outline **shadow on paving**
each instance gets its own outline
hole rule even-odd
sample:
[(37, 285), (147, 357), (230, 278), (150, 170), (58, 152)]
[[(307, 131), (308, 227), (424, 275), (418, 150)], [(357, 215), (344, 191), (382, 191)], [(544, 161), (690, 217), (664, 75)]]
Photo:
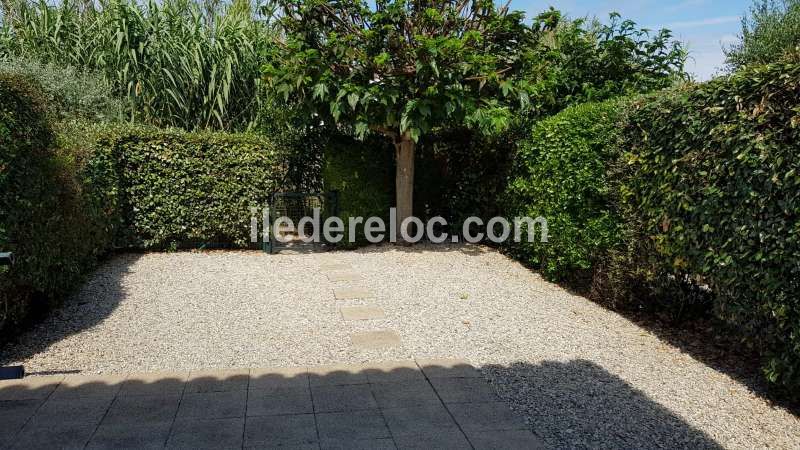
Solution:
[(269, 448), (288, 445), (293, 448), (426, 448), (527, 449), (557, 447), (645, 448), (650, 447), (719, 447), (710, 437), (695, 429), (603, 369), (586, 361), (484, 367), (504, 396), (513, 395), (515, 405), (527, 404), (528, 422), (498, 397), (496, 388), (477, 370), (461, 360), (419, 360), (303, 368), (246, 369), (134, 375), (31, 377), (21, 380), (0, 382), (0, 444), (10, 448)]
[[(100, 323), (112, 314), (126, 296), (122, 284), (131, 267), (141, 256), (140, 254), (128, 253), (113, 256), (102, 264), (102, 268), (89, 276), (86, 283), (80, 289), (99, 292), (99, 295), (77, 295), (78, 291), (64, 299), (63, 303), (49, 310), (43, 310), (29, 321), (19, 336), (0, 343), (0, 365), (7, 365), (15, 361), (21, 361), (46, 350), (49, 346), (70, 336), (87, 330)], [(46, 375), (50, 373), (38, 373), (38, 375)]]

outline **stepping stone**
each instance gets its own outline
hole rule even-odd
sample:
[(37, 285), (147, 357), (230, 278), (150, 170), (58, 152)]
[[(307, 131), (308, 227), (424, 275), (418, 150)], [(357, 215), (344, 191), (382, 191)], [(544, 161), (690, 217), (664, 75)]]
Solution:
[(350, 265), (342, 263), (327, 263), (320, 265), (320, 270), (325, 271), (343, 271), (351, 269)]
[(386, 318), (383, 309), (375, 307), (366, 307), (356, 306), (354, 307), (343, 307), (339, 309), (344, 320), (350, 321), (357, 320), (373, 320)]
[(351, 334), (351, 341), (354, 346), (361, 349), (377, 349), (389, 347), (395, 347), (400, 346), (401, 342), (398, 334), (392, 331), (371, 331)]
[(362, 288), (348, 287), (350, 288), (343, 288), (335, 289), (334, 293), (336, 300), (356, 299), (374, 298), (375, 296), (369, 290)]
[(326, 273), (327, 278), (332, 282), (351, 281), (357, 281), (361, 279), (359, 275), (353, 272), (341, 271), (334, 271)]

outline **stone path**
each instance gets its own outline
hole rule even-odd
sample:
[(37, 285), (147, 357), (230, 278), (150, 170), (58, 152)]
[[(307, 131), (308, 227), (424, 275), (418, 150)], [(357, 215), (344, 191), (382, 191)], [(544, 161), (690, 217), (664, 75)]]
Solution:
[(521, 419), (498, 397), (475, 368), (460, 360), (414, 360), (371, 364), (267, 369), (206, 371), (135, 375), (32, 377), (22, 380), (0, 381), (0, 447), (13, 449), (58, 448), (92, 449), (151, 448), (221, 449), (226, 448), (387, 448), (483, 448), (526, 449), (541, 448), (541, 444)]
[[(362, 350), (371, 350), (385, 348), (398, 347), (402, 344), (400, 337), (395, 331), (387, 330), (376, 330), (351, 333), (350, 337), (353, 347)], [(321, 265), (320, 269), (330, 282), (337, 284), (337, 282), (358, 282), (363, 279), (358, 273), (354, 272), (351, 266), (341, 262), (329, 262)], [(383, 319), (387, 316), (381, 308), (365, 306), (343, 306), (338, 309), (345, 321), (362, 321)], [(356, 299), (364, 300), (376, 297), (369, 289), (359, 286), (338, 286), (333, 289), (334, 299), (339, 300), (352, 300)]]

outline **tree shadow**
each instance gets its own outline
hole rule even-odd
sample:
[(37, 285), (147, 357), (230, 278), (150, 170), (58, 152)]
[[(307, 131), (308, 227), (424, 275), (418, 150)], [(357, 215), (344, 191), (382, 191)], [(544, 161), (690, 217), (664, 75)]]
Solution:
[(546, 361), (539, 364), (515, 363), (508, 366), (492, 365), (483, 368), (489, 377), (499, 388), (502, 397), (512, 399), (527, 416), (535, 433), (543, 438), (551, 447), (566, 448), (722, 448), (711, 436), (697, 429), (675, 414), (626, 382), (591, 361), (575, 360), (567, 362)]
[(296, 446), (306, 448), (651, 448), (722, 448), (713, 439), (601, 367), (588, 361), (525, 363), (485, 366), (480, 370), (461, 360), (412, 360), (406, 361), (289, 368), (206, 370), (158, 374), (29, 377), (0, 383), (0, 416), (7, 418), (0, 430), (0, 445), (4, 442), (27, 446), (69, 445), (108, 448), (162, 448), (166, 446), (224, 448)]
[(87, 277), (87, 281), (75, 292), (64, 299), (62, 303), (53, 308), (44, 308), (34, 312), (31, 317), (22, 327), (22, 331), (15, 336), (8, 336), (5, 342), (0, 343), (0, 366), (23, 361), (38, 353), (45, 351), (49, 346), (70, 336), (87, 330), (100, 323), (112, 314), (126, 296), (123, 282), (130, 269), (142, 255), (137, 253), (115, 254), (100, 265), (98, 269)]

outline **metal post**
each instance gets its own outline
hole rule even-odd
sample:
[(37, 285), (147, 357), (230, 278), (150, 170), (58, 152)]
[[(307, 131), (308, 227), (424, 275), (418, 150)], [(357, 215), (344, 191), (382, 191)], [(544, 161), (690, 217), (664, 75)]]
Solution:
[[(9, 367), (0, 367), (0, 380), (16, 379), (20, 379), (24, 377), (24, 366), (11, 366)], [(0, 252), (0, 266), (12, 266), (14, 262), (13, 254), (8, 252)]]

